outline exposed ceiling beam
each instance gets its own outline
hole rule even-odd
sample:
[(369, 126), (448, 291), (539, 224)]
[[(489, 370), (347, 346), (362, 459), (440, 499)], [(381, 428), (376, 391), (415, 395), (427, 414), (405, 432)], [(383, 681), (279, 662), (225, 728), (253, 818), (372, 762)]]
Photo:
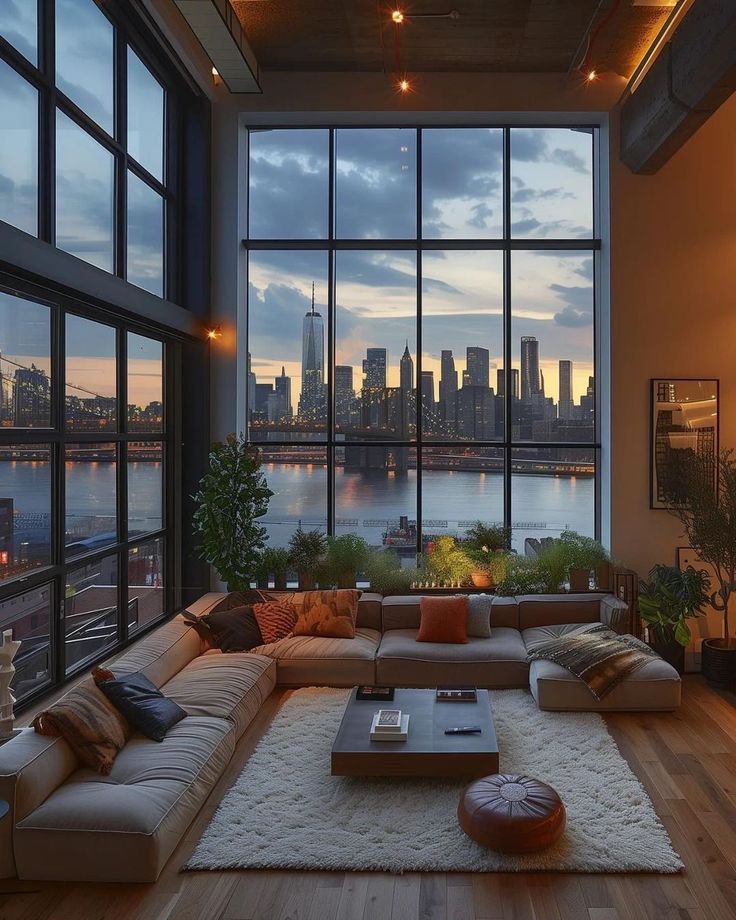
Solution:
[(736, 89), (736, 2), (732, 0), (694, 0), (690, 8), (646, 75), (622, 106), (620, 155), (623, 162), (635, 173), (654, 173), (679, 149)]
[(229, 90), (234, 93), (260, 93), (258, 62), (247, 41), (239, 20), (228, 0), (175, 0), (176, 5), (185, 18)]

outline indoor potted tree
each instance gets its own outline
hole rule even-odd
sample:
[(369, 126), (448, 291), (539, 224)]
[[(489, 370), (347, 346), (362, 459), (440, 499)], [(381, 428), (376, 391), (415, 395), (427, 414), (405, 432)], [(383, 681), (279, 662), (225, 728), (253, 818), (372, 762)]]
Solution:
[(307, 531), (300, 528), (291, 536), (289, 543), (289, 559), (297, 574), (299, 591), (314, 590), (318, 574), (323, 570), (324, 558), (327, 551), (327, 539), (324, 533), (316, 529)]
[(325, 567), (338, 588), (356, 588), (357, 573), (363, 570), (370, 552), (369, 546), (363, 538), (352, 532), (335, 537), (328, 537), (328, 546)]
[(268, 579), (273, 574), (275, 590), (286, 590), (288, 571), (290, 563), (289, 551), (284, 548), (266, 547), (261, 554), (258, 568), (259, 582), (261, 588), (260, 579), (266, 580), (264, 587), (268, 587)]
[(510, 528), (499, 525), (489, 525), (477, 519), (467, 530), (465, 538), (460, 546), (473, 563), (473, 568), (469, 574), (474, 587), (489, 588), (494, 586), (499, 569), (495, 556), (503, 556), (509, 552), (511, 539)]
[(683, 572), (677, 567), (659, 564), (650, 569), (649, 581), (641, 581), (639, 587), (639, 611), (641, 618), (649, 628), (649, 643), (660, 656), (674, 666), (681, 674), (684, 670), (685, 649), (691, 642), (691, 631), (686, 621), (701, 614), (709, 603), (709, 579), (706, 571), (689, 567)]
[(729, 608), (736, 584), (736, 461), (731, 450), (723, 450), (716, 467), (712, 456), (690, 452), (682, 457), (667, 499), (667, 507), (682, 523), (688, 541), (703, 562), (710, 565), (715, 575), (715, 585), (711, 579), (710, 604), (723, 613), (723, 637), (705, 639), (702, 644), (702, 670), (705, 677), (716, 686), (729, 687), (736, 683), (736, 640), (730, 634)]
[(225, 582), (229, 591), (248, 589), (257, 570), (260, 552), (267, 538), (267, 530), (256, 521), (267, 512), (269, 500), (272, 494), (261, 468), (260, 451), (242, 436), (230, 434), (224, 442), (217, 442), (212, 445), (209, 457), (209, 469), (199, 483), (199, 490), (193, 497), (196, 507), (193, 517), (194, 532), (200, 537), (199, 556), (214, 567), (220, 579)]

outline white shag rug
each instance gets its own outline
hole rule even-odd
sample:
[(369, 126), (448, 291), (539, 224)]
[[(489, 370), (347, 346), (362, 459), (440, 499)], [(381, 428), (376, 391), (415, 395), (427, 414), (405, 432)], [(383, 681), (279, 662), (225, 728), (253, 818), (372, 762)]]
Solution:
[(330, 750), (350, 691), (318, 688), (297, 689), (286, 702), (220, 805), (185, 869), (268, 869), (413, 872), (422, 871), (502, 872), (515, 871), (646, 872), (675, 873), (683, 867), (645, 791), (618, 750), (601, 717), (593, 713), (551, 713), (539, 711), (528, 690), (491, 691), (491, 699), (499, 744), (501, 772), (531, 775), (555, 787), (568, 810), (565, 835), (553, 848), (534, 854), (513, 857), (480, 847), (460, 830), (455, 813), (463, 783), (451, 780), (352, 778), (330, 776)]

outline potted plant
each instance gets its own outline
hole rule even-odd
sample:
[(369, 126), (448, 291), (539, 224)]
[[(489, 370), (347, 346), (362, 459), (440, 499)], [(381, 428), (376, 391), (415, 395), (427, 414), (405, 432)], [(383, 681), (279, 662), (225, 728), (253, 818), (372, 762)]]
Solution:
[(303, 531), (300, 527), (291, 537), (289, 543), (289, 560), (297, 572), (299, 591), (314, 590), (318, 573), (322, 570), (325, 555), (327, 551), (327, 539), (324, 533), (318, 530)]
[(688, 541), (703, 562), (709, 564), (715, 574), (715, 584), (711, 583), (710, 604), (723, 613), (723, 637), (705, 639), (702, 644), (702, 670), (705, 677), (716, 686), (729, 687), (736, 683), (736, 640), (730, 634), (729, 608), (736, 586), (736, 461), (731, 450), (723, 450), (716, 468), (712, 457), (684, 452), (667, 501), (667, 507), (682, 523)]
[(691, 640), (691, 632), (686, 620), (698, 616), (710, 602), (708, 592), (709, 580), (706, 570), (696, 571), (692, 566), (683, 572), (675, 566), (656, 565), (650, 570), (649, 581), (641, 581), (639, 587), (639, 610), (641, 618), (649, 628), (651, 645), (660, 655), (680, 672), (684, 671), (685, 650)]
[(571, 592), (586, 592), (590, 590), (590, 580), (591, 572), (595, 571), (598, 585), (606, 590), (610, 589), (610, 576), (601, 567), (603, 563), (608, 563), (608, 555), (602, 544), (590, 537), (582, 535), (574, 531), (564, 531), (559, 538), (568, 558), (568, 570), (567, 575)]
[(384, 596), (405, 594), (409, 592), (413, 583), (418, 580), (419, 571), (415, 568), (403, 568), (398, 554), (391, 550), (377, 550), (370, 553), (365, 563), (364, 570), (370, 586), (372, 590)]
[(536, 560), (536, 568), (543, 584), (543, 590), (547, 593), (559, 593), (563, 591), (563, 585), (567, 579), (569, 567), (569, 557), (566, 545), (559, 539), (552, 539), (543, 544)]
[(352, 532), (335, 537), (328, 537), (328, 546), (325, 566), (338, 588), (355, 588), (358, 572), (363, 570), (370, 552), (369, 546), (363, 538)]
[(510, 549), (511, 529), (498, 525), (488, 525), (479, 520), (466, 530), (466, 535), (461, 545), (462, 549), (473, 563), (473, 568), (470, 574), (471, 581), (475, 587), (488, 588), (493, 587), (497, 580), (495, 576), (499, 568), (494, 557), (503, 557)]
[(449, 536), (442, 536), (437, 538), (427, 556), (427, 569), (429, 577), (436, 583), (437, 587), (454, 587), (466, 583), (473, 569), (473, 563), (466, 553), (458, 546), (453, 538)]
[(497, 584), (496, 590), (497, 596), (512, 597), (528, 594), (541, 593), (544, 588), (545, 578), (540, 571), (538, 559), (512, 554), (506, 557), (506, 568), (504, 576)]
[[(258, 587), (268, 587), (269, 577), (273, 574), (275, 590), (286, 590), (287, 584), (287, 578), (290, 561), (289, 551), (284, 548), (274, 548), (268, 547), (262, 551), (258, 568)], [(261, 585), (261, 578), (266, 583)]]
[(272, 494), (261, 468), (260, 452), (241, 435), (229, 434), (225, 441), (213, 443), (209, 456), (209, 469), (199, 483), (199, 490), (193, 497), (196, 507), (193, 517), (193, 529), (200, 539), (198, 555), (214, 567), (220, 579), (225, 582), (229, 591), (249, 589), (259, 561), (259, 554), (267, 538), (267, 532), (256, 520), (267, 513), (269, 499)]

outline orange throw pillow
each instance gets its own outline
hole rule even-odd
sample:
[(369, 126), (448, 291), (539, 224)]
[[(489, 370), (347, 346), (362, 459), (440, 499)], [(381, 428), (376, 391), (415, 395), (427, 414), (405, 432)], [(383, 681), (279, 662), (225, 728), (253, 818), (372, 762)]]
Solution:
[(303, 605), (293, 630), (294, 635), (298, 635), (343, 638), (355, 638), (358, 600), (361, 593), (353, 588), (332, 590), (304, 592)]
[(467, 627), (468, 605), (467, 596), (457, 596), (433, 597), (422, 597), (420, 603), (421, 618), (420, 627), (415, 641), (422, 642), (458, 644), (467, 644)]
[(291, 635), (297, 618), (296, 612), (291, 604), (284, 604), (273, 601), (253, 604), (253, 612), (265, 645), (278, 641)]

